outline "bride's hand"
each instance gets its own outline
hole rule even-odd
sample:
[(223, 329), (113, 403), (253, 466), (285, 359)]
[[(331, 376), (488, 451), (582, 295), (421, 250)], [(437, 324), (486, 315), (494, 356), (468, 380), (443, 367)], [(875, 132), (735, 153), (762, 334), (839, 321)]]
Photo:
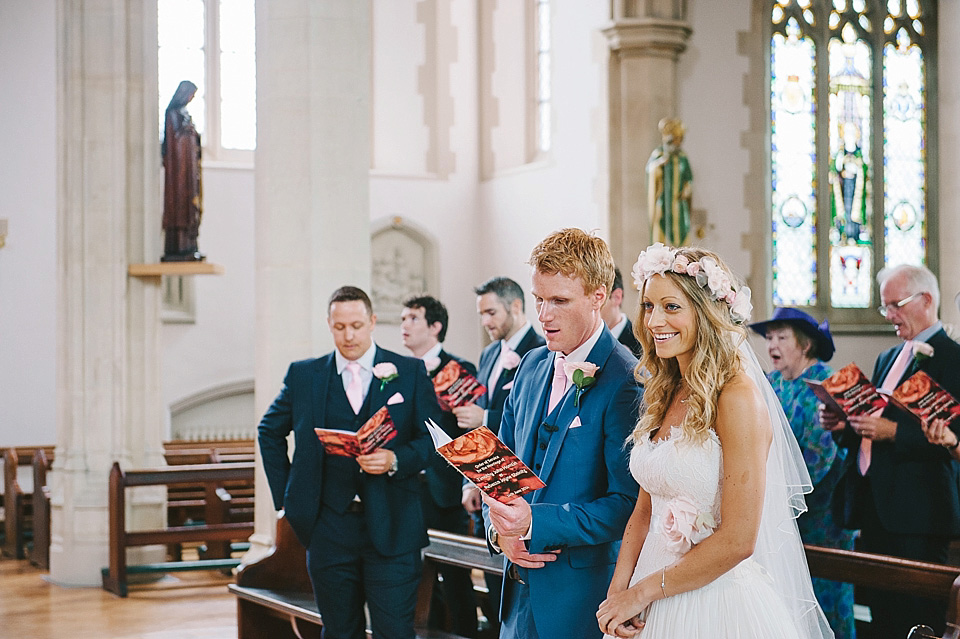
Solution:
[(639, 588), (634, 589), (627, 589), (611, 594), (600, 605), (596, 614), (600, 630), (609, 635), (617, 637), (633, 637), (641, 631), (645, 624), (639, 617), (651, 601), (643, 601), (639, 595)]

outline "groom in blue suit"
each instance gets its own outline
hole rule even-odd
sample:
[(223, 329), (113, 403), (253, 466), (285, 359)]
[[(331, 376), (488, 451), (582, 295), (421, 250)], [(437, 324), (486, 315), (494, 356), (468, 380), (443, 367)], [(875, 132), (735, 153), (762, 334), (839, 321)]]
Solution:
[[(420, 498), (420, 472), (433, 460), (434, 448), (423, 420), (440, 420), (440, 410), (423, 362), (381, 349), (371, 341), (376, 321), (368, 295), (356, 287), (341, 287), (330, 297), (327, 320), (337, 349), (323, 357), (295, 362), (290, 366), (281, 391), (258, 425), (258, 437), (264, 466), (275, 508), (284, 512), (298, 538), (307, 549), (307, 565), (327, 639), (366, 639), (364, 603), (368, 605), (375, 639), (412, 639), (417, 587), (421, 572), (420, 549), (428, 544)], [(396, 429), (396, 436), (381, 449), (355, 458), (326, 454), (314, 431), (315, 427), (355, 431), (385, 405)], [(287, 437), (292, 430), (296, 442), (292, 462), (288, 460)]]
[(600, 638), (594, 615), (609, 586), (627, 519), (633, 509), (639, 490), (629, 471), (625, 441), (635, 426), (642, 392), (633, 375), (637, 359), (611, 335), (600, 314), (614, 280), (614, 261), (604, 241), (577, 229), (565, 229), (549, 235), (531, 252), (532, 290), (547, 346), (532, 350), (522, 359), (503, 413), (499, 437), (545, 481), (546, 487), (504, 505), (484, 496), (484, 512), (490, 548), (505, 555), (505, 577), (501, 605), (501, 639)]

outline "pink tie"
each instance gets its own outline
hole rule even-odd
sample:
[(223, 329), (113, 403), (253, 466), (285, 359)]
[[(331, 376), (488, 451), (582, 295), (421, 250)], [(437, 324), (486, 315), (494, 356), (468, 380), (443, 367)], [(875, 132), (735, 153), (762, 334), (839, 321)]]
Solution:
[(346, 395), (355, 414), (358, 414), (363, 404), (363, 392), (361, 376), (361, 368), (358, 362), (354, 361), (347, 362), (346, 368), (351, 374), (351, 378), (348, 386), (346, 390)]
[(549, 399), (547, 415), (551, 413), (564, 395), (567, 387), (567, 378), (564, 367), (565, 356), (559, 353), (556, 353), (554, 364), (555, 369), (552, 381), (551, 392)]
[[(907, 340), (894, 362), (891, 368), (881, 384), (880, 389), (890, 392), (894, 390), (909, 365), (913, 352), (913, 341)], [(872, 440), (862, 438), (858, 455), (858, 465), (861, 475), (865, 475), (869, 467), (871, 460), (871, 456)]]
[(504, 342), (501, 346), (501, 352), (493, 371), (488, 381), (488, 395), (492, 400), (496, 385), (503, 370), (503, 366), (502, 364), (505, 353), (510, 351)]

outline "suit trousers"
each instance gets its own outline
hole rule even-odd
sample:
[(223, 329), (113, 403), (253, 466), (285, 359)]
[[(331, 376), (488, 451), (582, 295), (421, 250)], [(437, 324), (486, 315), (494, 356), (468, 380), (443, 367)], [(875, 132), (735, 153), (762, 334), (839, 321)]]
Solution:
[[(539, 639), (539, 635), (535, 625), (529, 585), (511, 578), (504, 577), (504, 596), (503, 600), (500, 639)], [(520, 569), (521, 574), (525, 574), (525, 569)]]
[[(862, 485), (858, 491), (858, 512), (862, 526), (858, 547), (860, 551), (887, 555), (912, 560), (943, 564), (948, 560), (949, 537), (915, 534), (898, 534), (887, 531), (880, 522), (867, 478), (861, 478)], [(856, 600), (870, 607), (872, 618), (871, 627), (877, 630), (876, 636), (902, 639), (916, 624), (925, 624), (933, 628), (939, 637), (945, 629), (946, 602), (867, 588), (856, 587)]]
[(317, 604), (323, 620), (325, 639), (366, 639), (364, 605), (368, 607), (374, 639), (415, 639), (414, 617), (422, 564), (420, 550), (391, 557), (385, 556), (376, 551), (369, 538), (364, 512), (337, 513), (324, 505), (321, 510), (307, 552), (307, 565)]

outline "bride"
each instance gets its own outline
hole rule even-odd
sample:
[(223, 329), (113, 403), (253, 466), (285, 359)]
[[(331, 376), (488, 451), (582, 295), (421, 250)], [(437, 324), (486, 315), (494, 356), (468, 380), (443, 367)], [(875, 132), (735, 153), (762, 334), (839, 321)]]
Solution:
[(645, 370), (645, 412), (633, 434), (629, 468), (641, 486), (636, 507), (628, 522), (608, 595), (596, 614), (600, 628), (609, 637), (678, 638), (816, 638), (833, 636), (815, 598), (794, 517), (805, 510), (803, 496), (812, 486), (793, 434), (741, 328), (752, 310), (749, 288), (740, 285), (716, 254), (693, 248), (672, 249), (658, 243), (641, 253), (633, 273), (642, 297), (638, 322), (643, 358), (637, 370)]

